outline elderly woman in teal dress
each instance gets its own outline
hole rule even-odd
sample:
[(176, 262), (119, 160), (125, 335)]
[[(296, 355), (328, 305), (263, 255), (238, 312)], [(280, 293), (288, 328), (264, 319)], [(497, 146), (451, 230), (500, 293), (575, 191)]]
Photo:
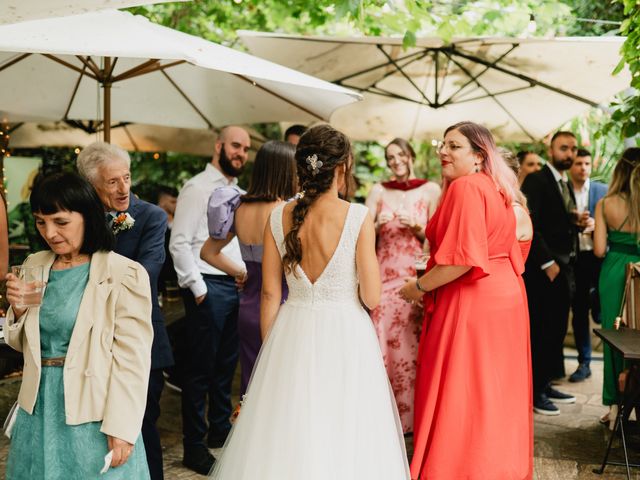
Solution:
[[(148, 276), (142, 266), (111, 251), (115, 241), (104, 220), (103, 208), (93, 188), (75, 173), (61, 173), (44, 178), (35, 185), (30, 202), (38, 231), (51, 249), (28, 256), (24, 266), (42, 266), (46, 285), (40, 307), (21, 307), (21, 282), (13, 274), (7, 275), (7, 297), (10, 305), (5, 332), (7, 344), (24, 354), (24, 370), (6, 470), (7, 479), (108, 479), (147, 480), (149, 473), (140, 432), (146, 399), (152, 337), (150, 290)], [(101, 475), (107, 453), (111, 453), (108, 472)]]
[[(599, 289), (601, 305), (602, 328), (613, 329), (615, 318), (619, 316), (625, 283), (626, 265), (631, 262), (640, 262), (640, 148), (628, 148), (615, 166), (608, 194), (596, 204), (594, 240), (594, 254), (599, 257), (604, 257), (599, 280)], [(618, 389), (618, 377), (625, 367), (621, 355), (613, 351), (605, 343), (604, 348), (604, 361), (603, 404), (612, 408), (600, 419), (604, 423), (615, 420), (616, 407), (619, 402)]]

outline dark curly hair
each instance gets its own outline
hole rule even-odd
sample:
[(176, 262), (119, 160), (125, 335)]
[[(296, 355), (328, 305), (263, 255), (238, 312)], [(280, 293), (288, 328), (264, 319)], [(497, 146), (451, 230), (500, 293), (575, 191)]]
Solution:
[[(318, 125), (306, 131), (301, 137), (295, 153), (298, 179), (303, 195), (297, 202), (292, 211), (292, 227), (285, 237), (285, 244), (286, 252), (283, 258), (283, 266), (287, 273), (295, 272), (295, 266), (301, 262), (302, 256), (302, 246), (298, 235), (309, 209), (318, 197), (330, 189), (334, 179), (336, 167), (343, 165), (347, 166), (346, 176), (351, 175), (351, 145), (349, 139), (342, 133), (327, 125)], [(308, 161), (313, 155), (317, 156), (317, 160), (322, 163), (315, 173)], [(348, 199), (351, 182), (346, 178), (345, 182), (347, 191), (343, 192)]]

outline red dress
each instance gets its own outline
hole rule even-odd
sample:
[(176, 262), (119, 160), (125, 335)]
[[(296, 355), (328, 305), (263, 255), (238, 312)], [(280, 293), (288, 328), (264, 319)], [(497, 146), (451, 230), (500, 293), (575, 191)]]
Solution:
[(423, 480), (519, 480), (532, 478), (533, 440), (528, 316), (520, 278), (523, 268), (522, 254), (515, 238), (515, 218), (512, 208), (498, 191), (491, 178), (483, 173), (458, 178), (451, 183), (440, 206), (427, 226), (426, 234), (431, 246), (431, 256), (427, 270), (436, 265), (463, 265), (473, 267), (465, 275), (425, 296), (425, 319), (419, 349), (415, 404), (414, 437), (414, 454), (411, 466), (411, 478)]

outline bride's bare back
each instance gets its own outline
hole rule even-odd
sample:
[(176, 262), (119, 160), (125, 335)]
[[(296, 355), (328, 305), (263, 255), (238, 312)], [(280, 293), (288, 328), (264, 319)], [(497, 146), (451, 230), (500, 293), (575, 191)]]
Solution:
[[(315, 283), (322, 274), (338, 247), (349, 209), (349, 203), (334, 196), (327, 195), (317, 199), (308, 210), (303, 224), (298, 233), (302, 248), (302, 258), (300, 266), (311, 283)], [(284, 207), (283, 226), (285, 237), (292, 228), (292, 212), (296, 202), (292, 202)]]

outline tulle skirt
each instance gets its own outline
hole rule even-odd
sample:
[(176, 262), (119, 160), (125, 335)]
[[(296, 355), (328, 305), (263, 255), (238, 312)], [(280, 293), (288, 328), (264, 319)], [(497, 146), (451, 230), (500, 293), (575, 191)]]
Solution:
[(212, 474), (212, 479), (225, 480), (355, 480), (404, 480), (410, 478), (401, 426), (374, 329), (369, 317), (359, 305), (330, 305), (322, 307), (286, 303), (281, 308), (272, 330), (259, 355), (241, 412)]

